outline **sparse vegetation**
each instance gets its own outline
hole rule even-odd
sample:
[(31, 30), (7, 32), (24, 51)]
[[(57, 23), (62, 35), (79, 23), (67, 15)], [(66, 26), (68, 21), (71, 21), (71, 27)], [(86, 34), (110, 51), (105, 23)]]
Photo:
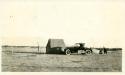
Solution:
[[(119, 50), (108, 52), (108, 54), (101, 54), (103, 55), (97, 54), (83, 55), (73, 54), (69, 56), (57, 54), (41, 54), (42, 53), (44, 53), (45, 48), (40, 48), (40, 51), (42, 52), (39, 54), (34, 52), (37, 52), (37, 48), (25, 47), (21, 48), (23, 47), (17, 48), (13, 47), (9, 48), (5, 47), (4, 49), (3, 47), (2, 58), (2, 71), (7, 72), (54, 72), (60, 72), (58, 71), (65, 72), (63, 71), (68, 72), (121, 72), (122, 70), (122, 50)], [(11, 49), (15, 50), (14, 51), (14, 53), (11, 53)]]

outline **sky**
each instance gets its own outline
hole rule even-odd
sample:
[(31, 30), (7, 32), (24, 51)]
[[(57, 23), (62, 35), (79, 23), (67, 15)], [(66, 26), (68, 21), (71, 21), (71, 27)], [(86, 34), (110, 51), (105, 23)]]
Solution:
[(1, 2), (0, 5), (0, 22), (1, 28), (0, 26), (1, 33), (2, 45), (37, 45), (37, 42), (39, 42), (40, 46), (46, 46), (46, 44), (49, 38), (58, 39), (64, 39), (65, 44), (68, 45), (72, 45), (79, 42), (83, 42), (86, 43), (86, 46), (91, 47), (104, 47), (102, 46), (109, 47), (120, 47), (124, 46), (125, 38), (124, 30), (125, 20), (125, 2), (123, 1), (72, 1), (62, 1), (64, 2), (58, 1), (29, 1), (25, 2), (25, 1), (16, 2), (12, 1), (14, 2)]

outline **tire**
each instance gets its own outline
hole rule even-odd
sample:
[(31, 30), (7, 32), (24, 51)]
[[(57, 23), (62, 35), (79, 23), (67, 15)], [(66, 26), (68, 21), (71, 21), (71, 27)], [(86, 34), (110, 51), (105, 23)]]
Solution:
[(71, 55), (71, 51), (68, 49), (66, 49), (65, 52), (66, 55)]
[(92, 52), (90, 50), (86, 50), (86, 54), (91, 54)]

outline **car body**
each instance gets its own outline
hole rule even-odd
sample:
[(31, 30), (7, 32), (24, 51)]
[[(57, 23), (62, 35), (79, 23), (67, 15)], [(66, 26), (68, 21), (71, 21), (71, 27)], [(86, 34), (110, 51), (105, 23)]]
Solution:
[(64, 52), (66, 55), (70, 55), (72, 53), (78, 53), (78, 52), (82, 54), (88, 54), (92, 53), (92, 52), (91, 48), (84, 47), (85, 43), (77, 43), (73, 46), (70, 46), (65, 48), (64, 51)]

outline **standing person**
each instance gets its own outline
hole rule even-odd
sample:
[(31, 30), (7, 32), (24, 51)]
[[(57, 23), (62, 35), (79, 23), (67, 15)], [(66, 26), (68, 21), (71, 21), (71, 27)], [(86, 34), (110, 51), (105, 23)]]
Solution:
[(107, 50), (108, 49), (104, 48), (104, 54), (107, 54)]

